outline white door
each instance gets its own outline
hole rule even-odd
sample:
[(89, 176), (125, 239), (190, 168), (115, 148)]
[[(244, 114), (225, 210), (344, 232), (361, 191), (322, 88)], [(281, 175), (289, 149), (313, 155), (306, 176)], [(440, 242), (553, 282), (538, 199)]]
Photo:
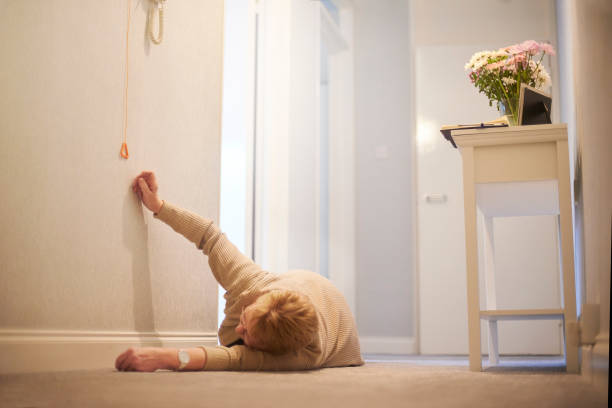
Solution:
[[(473, 46), (430, 46), (417, 48), (415, 65), (416, 91), (418, 199), (417, 205), (418, 226), (419, 322), (420, 349), (422, 354), (468, 354), (466, 277), (462, 173), (460, 152), (444, 140), (439, 131), (440, 125), (472, 123), (495, 119), (500, 115), (495, 108), (489, 107), (487, 97), (478, 93), (462, 68), (475, 51), (496, 48), (485, 44)], [(497, 273), (496, 292), (498, 309), (521, 308), (560, 308), (559, 271), (555, 221), (553, 217), (515, 217), (494, 219)], [(558, 321), (505, 321), (499, 323), (499, 345), (501, 354), (562, 354), (561, 326)], [(487, 327), (482, 323), (482, 353), (487, 353)], [(485, 304), (483, 279), (481, 273), (481, 310)]]
[(257, 20), (255, 133), (254, 236), (255, 260), (266, 269), (280, 273), (292, 269), (310, 269), (328, 277), (345, 296), (350, 306), (354, 305), (354, 174), (352, 40), (352, 8), (350, 2), (338, 1), (323, 3), (309, 0), (260, 0), (255, 3)]

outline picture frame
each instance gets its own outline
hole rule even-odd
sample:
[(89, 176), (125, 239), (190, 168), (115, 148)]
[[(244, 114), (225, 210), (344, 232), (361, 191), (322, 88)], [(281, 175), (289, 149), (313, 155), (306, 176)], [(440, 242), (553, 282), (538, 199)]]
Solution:
[(518, 125), (528, 125), (551, 124), (551, 111), (552, 99), (551, 95), (535, 88), (527, 85), (523, 83), (520, 90), (519, 97)]

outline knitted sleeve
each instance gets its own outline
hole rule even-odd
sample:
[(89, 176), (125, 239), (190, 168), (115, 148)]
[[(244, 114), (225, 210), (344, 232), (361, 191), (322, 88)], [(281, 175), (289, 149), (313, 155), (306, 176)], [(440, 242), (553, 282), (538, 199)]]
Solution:
[(182, 209), (164, 201), (160, 211), (153, 216), (164, 222), (193, 243), (208, 256), (208, 261), (215, 278), (223, 288), (229, 292), (241, 292), (254, 287), (259, 283), (269, 280), (271, 275), (269, 272), (263, 270), (249, 258), (240, 252), (229, 240), (212, 221)]
[(296, 352), (278, 355), (252, 349), (245, 346), (234, 346), (230, 348), (221, 346), (213, 347), (204, 347), (207, 358), (203, 371), (249, 371), (258, 370), (279, 371), (302, 370), (315, 369), (321, 367), (320, 356), (320, 352), (306, 348)]

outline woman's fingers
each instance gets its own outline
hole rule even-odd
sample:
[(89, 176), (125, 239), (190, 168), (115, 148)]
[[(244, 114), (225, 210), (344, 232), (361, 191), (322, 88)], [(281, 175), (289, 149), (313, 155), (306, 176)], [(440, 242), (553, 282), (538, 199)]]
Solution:
[(154, 193), (158, 191), (158, 186), (154, 172), (150, 171), (143, 171), (137, 176), (135, 178), (132, 183), (132, 188), (134, 192), (137, 192), (139, 185), (139, 180), (142, 179), (145, 181), (150, 191)]
[(150, 183), (155, 181), (155, 176), (153, 172), (149, 171), (144, 171), (137, 177), (139, 178), (143, 178), (149, 185)]
[(126, 352), (126, 356), (124, 358), (121, 363), (120, 368), (121, 371), (125, 371), (129, 369), (129, 366), (131, 355)]
[(138, 192), (138, 180), (143, 176), (139, 175), (138, 176), (134, 178), (133, 182), (131, 183), (131, 187), (132, 189), (135, 193)]
[(158, 188), (154, 173), (150, 171), (142, 171), (133, 181), (131, 187), (133, 192), (138, 196), (140, 201), (150, 210), (154, 212), (157, 212), (161, 206), (161, 200), (158, 198), (157, 193)]
[(144, 179), (140, 178), (138, 181), (139, 186), (142, 194), (151, 194), (151, 191), (148, 184), (147, 183)]
[(142, 200), (142, 192), (138, 183), (139, 178), (135, 179), (132, 185), (132, 191), (137, 195), (140, 200)]
[(158, 188), (156, 178), (154, 173), (152, 172), (143, 172), (143, 177), (147, 183), (150, 190), (155, 193), (155, 191), (156, 193)]
[(117, 357), (115, 364), (116, 369), (120, 371), (123, 371), (127, 359), (128, 353), (128, 351), (125, 351)]
[(151, 171), (143, 171), (136, 177), (150, 177), (148, 176), (155, 174)]
[(149, 171), (143, 171), (133, 179), (132, 186), (133, 187), (135, 187), (137, 185), (138, 179), (143, 178), (147, 179), (148, 178), (152, 175), (153, 175), (153, 173)]
[(133, 371), (134, 367), (133, 366), (133, 362), (135, 354), (135, 350), (133, 348), (129, 348), (117, 358), (117, 364), (116, 368), (121, 371)]
[(123, 357), (124, 353), (121, 353), (116, 359), (115, 363), (115, 367), (118, 371), (120, 368), (122, 360), (123, 362)]

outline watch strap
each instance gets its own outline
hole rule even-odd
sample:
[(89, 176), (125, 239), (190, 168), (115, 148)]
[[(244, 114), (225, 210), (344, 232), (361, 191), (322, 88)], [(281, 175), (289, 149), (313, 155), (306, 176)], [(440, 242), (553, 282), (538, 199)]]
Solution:
[(183, 349), (179, 349), (178, 354), (179, 365), (178, 369), (179, 371), (184, 369), (188, 364), (190, 360), (190, 356), (187, 351), (188, 350)]

